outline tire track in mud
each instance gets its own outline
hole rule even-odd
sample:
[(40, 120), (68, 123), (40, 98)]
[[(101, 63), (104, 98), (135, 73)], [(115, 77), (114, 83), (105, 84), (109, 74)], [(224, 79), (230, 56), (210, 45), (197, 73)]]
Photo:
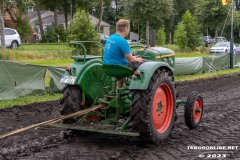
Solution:
[[(206, 159), (206, 157), (199, 158), (200, 154), (205, 156), (208, 154), (225, 154), (228, 156), (224, 159), (233, 159), (240, 160), (240, 149), (236, 150), (226, 151), (196, 150), (187, 149), (188, 146), (240, 146), (240, 73), (235, 75), (196, 81), (179, 83), (177, 89), (181, 99), (186, 99), (188, 94), (193, 90), (200, 92), (204, 98), (204, 113), (200, 127), (194, 130), (190, 130), (186, 127), (183, 116), (184, 112), (183, 106), (177, 110), (178, 115), (178, 119), (170, 136), (167, 140), (158, 146), (143, 143), (140, 139), (136, 138), (97, 134), (81, 137), (71, 137), (61, 129), (41, 128), (8, 138), (4, 142), (0, 142), (0, 155), (3, 154), (9, 159), (27, 159), (32, 160), (37, 159), (56, 159), (61, 160), (90, 159), (88, 160), (97, 159), (146, 159), (150, 160), (161, 159), (166, 160), (177, 159), (181, 160)], [(33, 107), (30, 104), (30, 109), (25, 106), (19, 112), (16, 108), (5, 110), (0, 112), (0, 124), (2, 129), (0, 133), (6, 130), (19, 126), (24, 126), (33, 123), (57, 117), (59, 114), (56, 102), (46, 102)], [(29, 123), (29, 116), (36, 119)], [(16, 113), (18, 113), (18, 119), (16, 120)], [(5, 124), (7, 118), (9, 125)], [(35, 111), (36, 106), (39, 111)], [(11, 115), (4, 116), (6, 113)], [(50, 111), (47, 106), (50, 106)], [(3, 147), (5, 151), (3, 152)]]

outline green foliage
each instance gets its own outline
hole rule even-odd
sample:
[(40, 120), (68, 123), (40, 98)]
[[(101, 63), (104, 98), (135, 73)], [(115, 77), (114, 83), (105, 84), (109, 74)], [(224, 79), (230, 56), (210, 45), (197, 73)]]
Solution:
[(184, 50), (188, 40), (187, 35), (187, 33), (185, 29), (185, 24), (184, 26), (183, 22), (181, 22), (177, 25), (177, 29), (175, 31), (174, 37), (174, 41), (178, 47), (182, 50)]
[(182, 15), (188, 10), (192, 13), (195, 13), (195, 7), (199, 0), (175, 0), (174, 3), (175, 14), (174, 15), (175, 22), (173, 23), (177, 25), (181, 20)]
[(163, 21), (169, 19), (173, 13), (173, 0), (122, 0), (122, 2), (124, 5), (125, 12), (128, 17), (130, 17), (133, 22), (139, 24), (145, 23), (146, 25), (146, 43), (148, 46), (149, 35), (149, 31), (150, 25), (148, 24), (152, 24), (151, 25), (159, 23), (159, 21)]
[(173, 1), (171, 0), (122, 0), (122, 1), (124, 5), (125, 11), (134, 21), (134, 19), (138, 20), (138, 21), (142, 19), (145, 20), (151, 17), (152, 20), (158, 20), (162, 19), (169, 18), (172, 13), (173, 9)]
[(45, 31), (45, 35), (42, 38), (42, 42), (59, 42), (57, 41), (63, 42), (67, 42), (68, 32), (62, 27), (64, 26), (59, 26), (59, 25), (57, 26), (54, 24), (47, 26)]
[(16, 29), (20, 35), (22, 39), (26, 39), (30, 36), (32, 32), (31, 27), (29, 24), (29, 23), (28, 19), (20, 17), (21, 16), (17, 16), (16, 21)]
[(63, 6), (63, 1), (61, 0), (40, 0), (39, 2), (46, 8), (47, 8), (53, 11), (55, 7), (56, 8), (57, 6), (57, 8), (61, 6), (62, 4)]
[(194, 50), (195, 50), (197, 46), (199, 46), (201, 34), (199, 34), (200, 27), (196, 20), (195, 19), (188, 10), (182, 17), (182, 22), (179, 23), (175, 32), (174, 41), (181, 49)]
[(188, 41), (186, 46), (190, 48), (191, 50), (195, 50), (197, 46), (199, 46), (201, 34), (199, 34), (200, 28), (200, 27), (196, 20), (195, 19), (188, 10), (187, 10), (185, 14), (183, 16), (183, 23), (185, 27), (185, 29), (187, 33)]
[(156, 44), (159, 45), (165, 45), (166, 43), (166, 34), (164, 30), (165, 30), (164, 26), (160, 27), (161, 28), (157, 31), (156, 38)]
[(6, 24), (6, 27), (14, 27), (18, 32), (23, 40), (28, 39), (32, 32), (31, 27), (27, 18), (26, 12), (28, 7), (32, 5), (32, 1), (30, 0), (16, 0), (12, 2), (11, 2), (7, 0), (1, 0), (0, 3), (1, 7), (2, 5), (3, 11), (4, 13), (8, 12), (12, 20), (13, 24), (13, 26), (7, 26)]
[(56, 26), (55, 29), (56, 33), (59, 37), (60, 42), (67, 42), (68, 33), (67, 30), (65, 30), (63, 26)]
[[(71, 32), (69, 35), (69, 41), (95, 41), (100, 42), (100, 38), (94, 27), (91, 22), (89, 16), (86, 12), (82, 10), (83, 11), (78, 10), (75, 15), (71, 22)], [(101, 53), (97, 50), (99, 49), (98, 46), (92, 43), (86, 43), (86, 45), (85, 45), (88, 52), (86, 53), (91, 54), (97, 54)]]
[(42, 38), (42, 41), (45, 42), (57, 42), (58, 38), (56, 33), (55, 26), (54, 25), (50, 25), (46, 27), (45, 34)]
[(207, 28), (210, 30), (214, 30), (216, 35), (217, 34), (218, 34), (217, 32), (221, 30), (223, 26), (225, 20), (228, 14), (229, 6), (231, 4), (230, 2), (227, 6), (223, 6), (221, 0), (208, 0), (210, 1), (204, 0), (199, 0), (198, 5), (196, 5), (196, 10), (195, 12), (197, 20), (202, 24), (203, 29), (207, 30)]

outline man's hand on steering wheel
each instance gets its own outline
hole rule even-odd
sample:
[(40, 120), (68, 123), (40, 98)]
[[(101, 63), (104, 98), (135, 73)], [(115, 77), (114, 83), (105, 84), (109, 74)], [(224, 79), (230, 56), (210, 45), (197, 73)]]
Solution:
[(144, 61), (144, 59), (140, 56), (134, 56), (135, 60), (135, 62), (138, 62), (143, 63)]

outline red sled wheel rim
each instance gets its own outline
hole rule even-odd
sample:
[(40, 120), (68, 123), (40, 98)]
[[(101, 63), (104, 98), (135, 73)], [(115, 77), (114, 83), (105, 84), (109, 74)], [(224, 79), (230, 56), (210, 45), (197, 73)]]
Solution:
[(193, 109), (193, 118), (195, 123), (198, 123), (199, 122), (201, 118), (203, 105), (201, 99), (199, 98), (195, 101)]
[(169, 128), (172, 118), (173, 110), (174, 106), (173, 101), (173, 94), (168, 84), (164, 83), (163, 84), (159, 86), (155, 93), (153, 101), (152, 112), (153, 121), (154, 127), (158, 133), (164, 133)]

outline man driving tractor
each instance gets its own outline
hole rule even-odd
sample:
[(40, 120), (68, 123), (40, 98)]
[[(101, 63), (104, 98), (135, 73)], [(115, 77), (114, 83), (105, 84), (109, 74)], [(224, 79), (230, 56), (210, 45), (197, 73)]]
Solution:
[[(135, 70), (137, 69), (144, 60), (140, 57), (134, 56), (131, 54), (131, 50), (129, 45), (127, 41), (124, 39), (127, 35), (128, 36), (130, 29), (130, 22), (129, 20), (121, 19), (117, 22), (116, 27), (116, 33), (110, 36), (107, 41), (105, 45), (104, 52), (103, 60), (103, 64), (107, 64), (123, 66), (127, 66), (132, 68)], [(121, 87), (123, 84), (123, 80), (119, 80), (121, 81), (118, 81), (118, 87)]]

